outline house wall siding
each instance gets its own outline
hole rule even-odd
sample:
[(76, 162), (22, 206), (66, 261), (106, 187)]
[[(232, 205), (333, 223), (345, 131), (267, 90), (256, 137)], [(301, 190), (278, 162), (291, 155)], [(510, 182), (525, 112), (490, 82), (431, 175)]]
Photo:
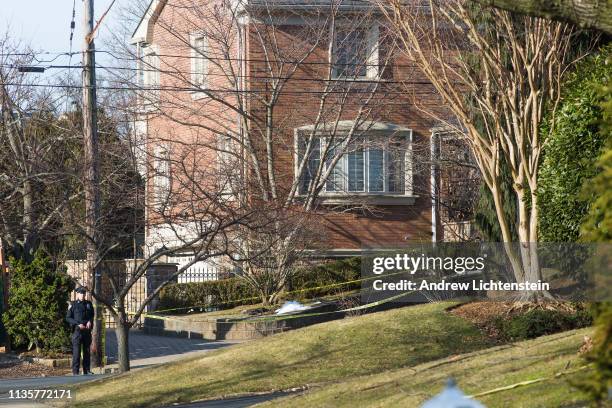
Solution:
[[(418, 196), (413, 205), (380, 207), (373, 210), (335, 213), (323, 207), (318, 209), (322, 227), (320, 249), (358, 249), (363, 247), (398, 246), (411, 242), (431, 242), (431, 207), (428, 158), (430, 130), (434, 125), (430, 117), (422, 112), (427, 109), (440, 109), (441, 103), (420, 72), (404, 59), (397, 56), (391, 69), (390, 82), (381, 86), (388, 96), (383, 99), (375, 114), (377, 121), (400, 125), (413, 130), (414, 144), (420, 150), (415, 156), (414, 194)], [(161, 91), (160, 98), (163, 106), (170, 114), (198, 124), (199, 128), (179, 124), (163, 115), (153, 115), (149, 118), (148, 151), (151, 152), (155, 145), (169, 141), (177, 141), (187, 145), (213, 143), (213, 134), (226, 128), (237, 130), (238, 117), (225, 107), (206, 98), (195, 99), (187, 92)], [(274, 112), (282, 126), (275, 149), (277, 167), (275, 171), (281, 185), (289, 185), (294, 177), (293, 139), (294, 129), (312, 124), (320, 101), (310, 93), (321, 89), (321, 83), (297, 80), (289, 83)], [(189, 16), (181, 6), (186, 0), (170, 0), (153, 29), (153, 41), (162, 56), (161, 68), (181, 72), (191, 72), (190, 58), (168, 57), (163, 55), (190, 55), (189, 47), (176, 37), (177, 30), (182, 30), (179, 37), (188, 38), (191, 31), (198, 31), (192, 23), (197, 16)], [(262, 48), (252, 39), (252, 31), (247, 47), (248, 72), (251, 78), (261, 76), (265, 71), (258, 61), (262, 59)], [(280, 38), (279, 47), (295, 47), (295, 28), (287, 26)], [(311, 79), (323, 75), (322, 70), (313, 65), (297, 71), (297, 78)], [(185, 83), (161, 72), (161, 87), (185, 87)], [(208, 84), (210, 88), (228, 87), (222, 75), (210, 75)], [(203, 148), (198, 154), (198, 160), (209, 165), (215, 161), (215, 155)], [(249, 80), (249, 91), (265, 91), (265, 81)], [(358, 101), (347, 109), (340, 119), (349, 120), (355, 117)], [(252, 99), (249, 105), (252, 113), (262, 115), (262, 106)], [(318, 50), (307, 61), (320, 61), (326, 50)], [(397, 81), (406, 81), (405, 96), (398, 92)], [(237, 43), (231, 54), (231, 58), (239, 59)], [(195, 113), (200, 109), (206, 109), (208, 114), (198, 117)], [(415, 94), (420, 106), (414, 106)], [(362, 98), (359, 93), (354, 98)], [(365, 84), (357, 86), (365, 88)]]

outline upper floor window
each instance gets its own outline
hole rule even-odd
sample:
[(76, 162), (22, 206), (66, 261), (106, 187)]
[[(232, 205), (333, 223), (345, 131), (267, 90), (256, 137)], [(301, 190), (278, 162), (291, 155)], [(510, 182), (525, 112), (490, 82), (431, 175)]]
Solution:
[(139, 61), (138, 78), (139, 85), (145, 92), (142, 98), (147, 99), (159, 96), (160, 78), (160, 58), (154, 46), (146, 46), (141, 49), (141, 57)]
[(338, 141), (338, 136), (332, 139), (327, 137), (316, 137), (311, 140), (311, 149), (307, 148), (307, 138), (300, 136), (298, 148), (298, 162), (303, 160), (306, 151), (310, 150), (309, 156), (305, 163), (304, 170), (300, 176), (300, 193), (305, 194), (309, 191), (312, 182), (319, 178), (324, 183), (321, 191), (324, 195), (353, 194), (369, 194), (412, 195), (411, 155), (410, 144), (411, 135), (409, 131), (402, 134), (389, 136), (377, 134), (356, 137), (348, 144), (343, 141)]
[(193, 84), (198, 87), (205, 86), (208, 74), (208, 60), (207, 56), (208, 50), (208, 45), (207, 38), (202, 35), (191, 35), (191, 62), (192, 60), (191, 69), (192, 73), (191, 78)]
[(336, 30), (334, 37), (333, 68), (333, 74), (335, 78), (352, 79), (362, 79), (375, 78), (379, 72), (379, 29), (378, 24), (370, 27), (346, 27), (342, 26)]

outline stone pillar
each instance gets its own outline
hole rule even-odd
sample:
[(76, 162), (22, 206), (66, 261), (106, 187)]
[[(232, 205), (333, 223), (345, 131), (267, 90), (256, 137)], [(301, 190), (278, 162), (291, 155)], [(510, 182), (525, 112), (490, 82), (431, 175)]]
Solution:
[[(176, 273), (178, 269), (178, 265), (173, 263), (156, 263), (149, 267), (146, 272), (146, 296), (147, 296), (158, 288), (162, 284), (169, 280), (172, 275)], [(159, 302), (159, 297), (155, 297), (149, 304), (146, 309), (147, 312), (151, 312), (157, 309)], [(175, 277), (170, 280), (175, 283), (178, 279)]]

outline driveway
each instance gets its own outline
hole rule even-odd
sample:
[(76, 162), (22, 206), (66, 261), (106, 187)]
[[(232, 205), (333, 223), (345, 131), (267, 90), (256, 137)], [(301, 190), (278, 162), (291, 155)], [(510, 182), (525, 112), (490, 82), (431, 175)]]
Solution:
[[(158, 364), (173, 361), (200, 353), (226, 347), (240, 342), (234, 341), (212, 341), (174, 337), (158, 336), (146, 334), (138, 330), (134, 330), (130, 332), (129, 343), (129, 350), (132, 368), (138, 368), (153, 364)], [(107, 329), (106, 334), (106, 343), (107, 365), (114, 366), (117, 361), (117, 343), (115, 333), (113, 329)]]

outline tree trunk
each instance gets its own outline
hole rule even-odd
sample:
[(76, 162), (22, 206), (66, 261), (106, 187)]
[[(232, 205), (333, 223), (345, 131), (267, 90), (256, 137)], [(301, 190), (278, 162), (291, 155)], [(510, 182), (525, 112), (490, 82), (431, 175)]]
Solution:
[[(102, 340), (104, 327), (104, 323), (102, 318), (104, 311), (104, 307), (97, 299), (93, 298), (92, 302), (94, 309), (94, 319), (91, 333), (92, 335), (92, 350), (91, 360), (94, 367), (103, 367), (104, 352), (102, 344)], [(96, 273), (94, 270), (94, 279), (96, 279), (95, 285), (100, 285), (100, 281), (99, 277), (96, 277)]]
[(118, 321), (116, 327), (116, 331), (118, 354), (118, 364), (120, 373), (126, 372), (130, 370), (129, 345), (129, 335), (130, 325), (122, 321)]
[(499, 221), (502, 234), (503, 243), (505, 252), (510, 262), (515, 279), (519, 282), (523, 281), (525, 274), (521, 260), (512, 242), (513, 241), (509, 226), (510, 220), (507, 219), (503, 206), (500, 190), (498, 185), (494, 184), (490, 188), (494, 200), (494, 204), (498, 221)]
[(263, 288), (260, 288), (260, 296), (262, 301), (262, 305), (267, 308), (270, 304), (268, 290)]
[(474, 0), (479, 3), (492, 6), (510, 11), (528, 15), (571, 22), (582, 27), (599, 29), (607, 33), (612, 33), (612, 3), (608, 0), (497, 0)]
[[(524, 190), (520, 188), (516, 190), (517, 196), (517, 203), (519, 207), (518, 233), (519, 237), (519, 248), (524, 274), (523, 282), (527, 282), (534, 283), (542, 279), (542, 272), (539, 264), (538, 251), (537, 226), (537, 197), (535, 193), (530, 194), (531, 203), (526, 203)], [(524, 291), (519, 300), (527, 302), (539, 302), (540, 300), (549, 299), (550, 295), (546, 292), (532, 291)]]
[(22, 259), (29, 263), (33, 260), (34, 254), (37, 248), (37, 240), (35, 237), (34, 227), (35, 223), (34, 193), (34, 188), (31, 180), (26, 180), (23, 184), (23, 217), (24, 231), (22, 251)]

